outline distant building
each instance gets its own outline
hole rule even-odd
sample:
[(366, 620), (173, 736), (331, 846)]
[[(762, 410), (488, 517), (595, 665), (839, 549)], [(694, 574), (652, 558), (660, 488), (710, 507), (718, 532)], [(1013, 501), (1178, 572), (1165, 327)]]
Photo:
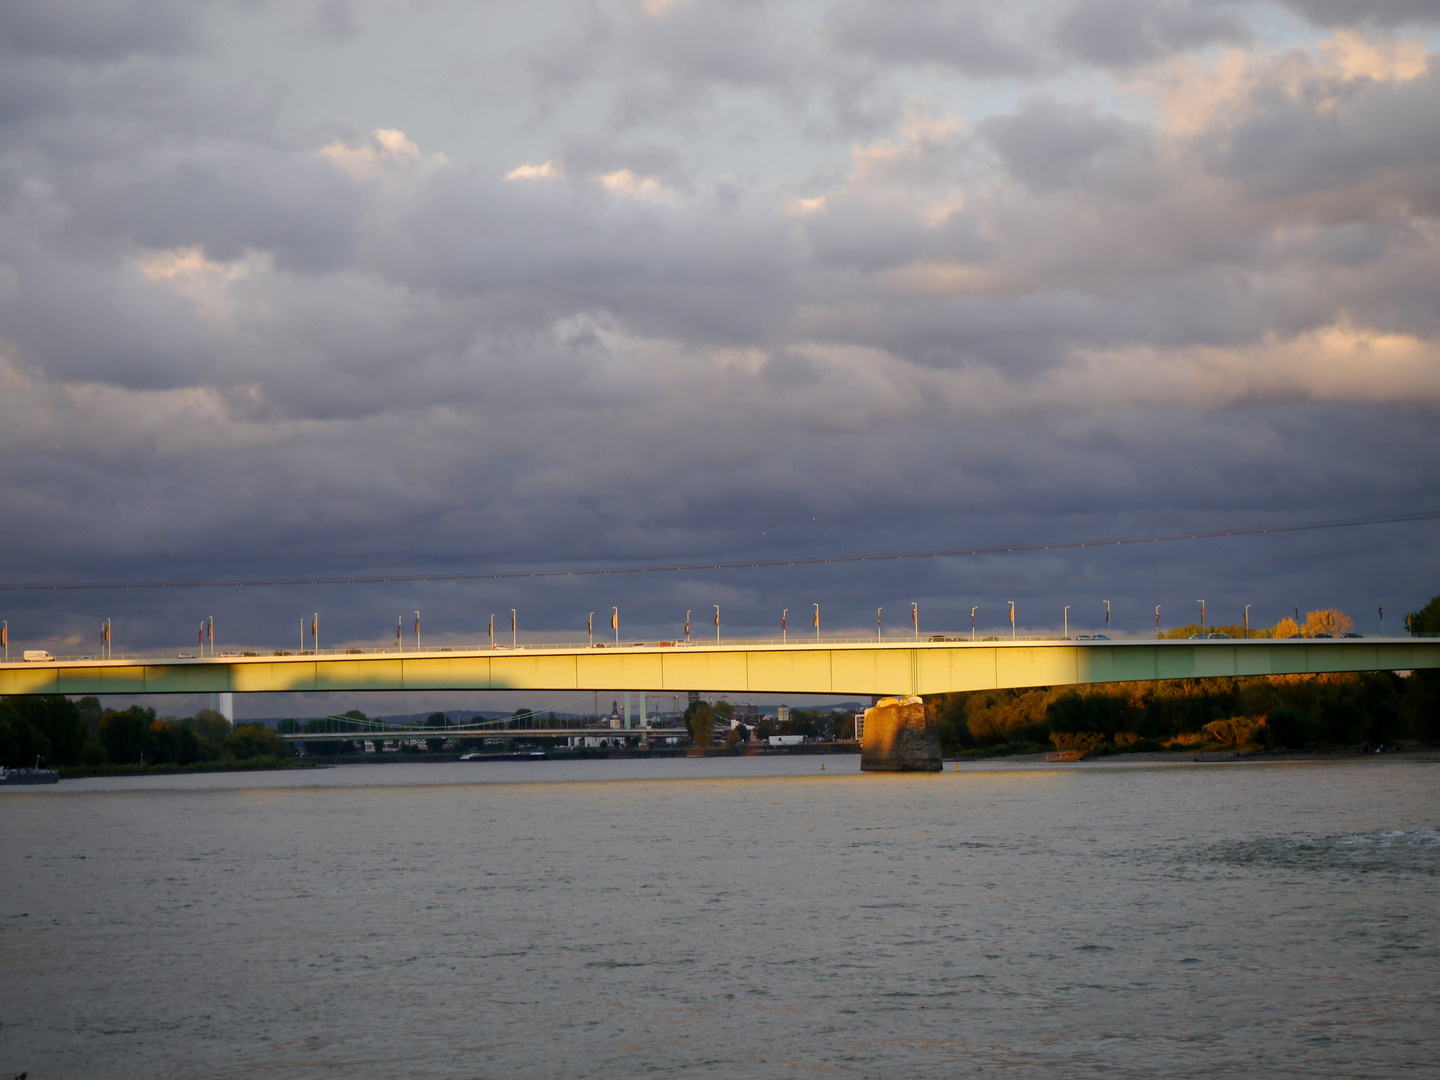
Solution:
[(777, 720), (779, 724), (787, 724), (790, 720), (790, 708), (786, 705), (779, 705), (777, 712)]
[(854, 712), (854, 719), (855, 739), (859, 741), (863, 740), (863, 734), (865, 719), (865, 713), (861, 711)]
[(798, 745), (804, 743), (804, 737), (800, 735), (772, 735), (767, 737), (767, 744), (773, 746), (779, 746)]

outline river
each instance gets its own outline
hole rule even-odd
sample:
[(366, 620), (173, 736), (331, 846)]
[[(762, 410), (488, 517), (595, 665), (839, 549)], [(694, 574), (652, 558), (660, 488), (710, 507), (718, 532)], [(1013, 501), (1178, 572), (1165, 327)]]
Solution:
[(352, 766), (303, 772), (97, 779), (0, 792), (0, 1075), (48, 1078), (635, 1077), (1434, 1077), (1440, 1064), (1440, 762), (1398, 758), (1324, 763), (973, 765), (936, 775), (860, 775), (855, 757), (766, 758)]

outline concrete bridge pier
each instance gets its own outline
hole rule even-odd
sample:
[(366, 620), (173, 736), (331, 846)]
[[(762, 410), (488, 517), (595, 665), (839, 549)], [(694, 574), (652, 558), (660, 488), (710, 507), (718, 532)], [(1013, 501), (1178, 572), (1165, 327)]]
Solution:
[(882, 698), (865, 711), (861, 765), (862, 771), (941, 771), (943, 767), (941, 749), (936, 726), (927, 716), (923, 700), (916, 695), (900, 699), (889, 697)]

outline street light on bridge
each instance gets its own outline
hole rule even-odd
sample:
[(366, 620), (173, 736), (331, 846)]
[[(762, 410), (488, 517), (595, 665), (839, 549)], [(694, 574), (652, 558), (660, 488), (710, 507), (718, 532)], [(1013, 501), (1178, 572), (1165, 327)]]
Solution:
[(1063, 632), (1063, 636), (1065, 640), (1069, 640), (1068, 629), (1068, 615), (1069, 605), (1064, 606), (1063, 619), (1063, 623), (1064, 627)]
[(788, 614), (788, 608), (782, 611), (782, 643), (788, 643), (787, 618)]
[(1016, 640), (1016, 626), (1015, 605), (1015, 601), (1009, 601), (1009, 617), (1012, 627), (1012, 640)]
[(1206, 623), (1206, 610), (1205, 601), (1202, 599), (1197, 601), (1201, 608), (1200, 619), (1200, 624), (1202, 632), (1204, 631)]
[(975, 623), (977, 607), (972, 607), (972, 610), (970, 614), (971, 628), (971, 641), (973, 642), (975, 638)]
[(1249, 634), (1249, 612), (1251, 605), (1247, 603), (1244, 610), (1244, 618), (1243, 622), (1244, 626), (1244, 637), (1248, 640)]
[(877, 641), (881, 641), (883, 630), (881, 616), (882, 608), (877, 607)]
[(912, 625), (914, 629), (915, 638), (918, 643), (918, 603), (912, 602)]

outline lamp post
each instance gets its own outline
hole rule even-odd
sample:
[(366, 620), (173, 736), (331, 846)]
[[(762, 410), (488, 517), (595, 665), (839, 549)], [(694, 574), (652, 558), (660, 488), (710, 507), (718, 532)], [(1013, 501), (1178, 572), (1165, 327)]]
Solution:
[(787, 624), (788, 608), (782, 611), (782, 643), (788, 643), (788, 635)]
[(1160, 623), (1160, 614), (1161, 608), (1158, 604), (1155, 609), (1155, 624), (1158, 638), (1159, 635)]
[(1068, 615), (1069, 605), (1064, 606), (1063, 619), (1063, 634), (1065, 640), (1069, 640), (1068, 629)]
[(971, 640), (974, 641), (975, 637), (975, 623), (977, 607), (972, 607), (972, 610), (970, 614), (971, 628)]
[(403, 653), (403, 614), (397, 617), (397, 627), (395, 637), (395, 644), (398, 651)]
[(420, 612), (418, 609), (415, 613), (414, 629), (416, 638), (416, 652), (420, 651), (421, 647)]
[(882, 640), (883, 629), (881, 616), (882, 608), (877, 607), (877, 641)]
[(592, 610), (587, 619), (587, 633), (588, 635), (589, 647), (593, 648), (594, 644), (593, 639), (593, 618), (594, 614)]
[(618, 607), (612, 607), (612, 628), (615, 633), (615, 641), (617, 648), (619, 644), (618, 623)]
[[(311, 625), (313, 643), (315, 655), (318, 657), (319, 653), (318, 646), (318, 612), (312, 614), (312, 627)], [(213, 630), (213, 616), (211, 622), (211, 655), (214, 656)]]
[(1012, 641), (1016, 639), (1016, 626), (1015, 605), (1015, 601), (1009, 601), (1009, 619), (1012, 625)]
[(918, 603), (912, 601), (912, 625), (914, 629), (915, 640), (918, 642)]
[(512, 609), (512, 616), (511, 620), (512, 626), (512, 649), (517, 648), (518, 644), (517, 617), (517, 613), (516, 609)]
[(489, 618), (488, 630), (490, 642), (490, 647), (492, 651), (495, 649), (494, 622), (494, 614), (492, 613)]
[(716, 640), (717, 646), (720, 642), (720, 609), (719, 605), (714, 605), (714, 623)]
[(819, 628), (820, 630), (820, 611), (818, 603), (814, 605), (814, 613), (813, 620), (817, 645), (819, 643), (820, 637)]
[(1109, 600), (1105, 600), (1106, 612), (1105, 618), (1106, 632), (1108, 636), (1110, 628), (1111, 620), (1111, 603)]
[(1377, 601), (1380, 627), (1380, 636), (1384, 638), (1384, 609), (1383, 600)]
[(692, 610), (687, 610), (686, 614), (684, 634), (687, 644), (690, 640)]
[(1244, 618), (1243, 622), (1244, 628), (1244, 638), (1248, 640), (1249, 634), (1249, 612), (1251, 605), (1247, 603), (1244, 610)]
[(0, 645), (3, 645), (5, 659), (8, 663), (8, 619), (0, 623)]
[(211, 657), (215, 657), (214, 634), (214, 617), (208, 617), (207, 634), (207, 639), (209, 643)]
[(1204, 632), (1206, 621), (1206, 612), (1205, 601), (1202, 599), (1197, 601), (1201, 608), (1200, 617), (1200, 624), (1202, 633)]

